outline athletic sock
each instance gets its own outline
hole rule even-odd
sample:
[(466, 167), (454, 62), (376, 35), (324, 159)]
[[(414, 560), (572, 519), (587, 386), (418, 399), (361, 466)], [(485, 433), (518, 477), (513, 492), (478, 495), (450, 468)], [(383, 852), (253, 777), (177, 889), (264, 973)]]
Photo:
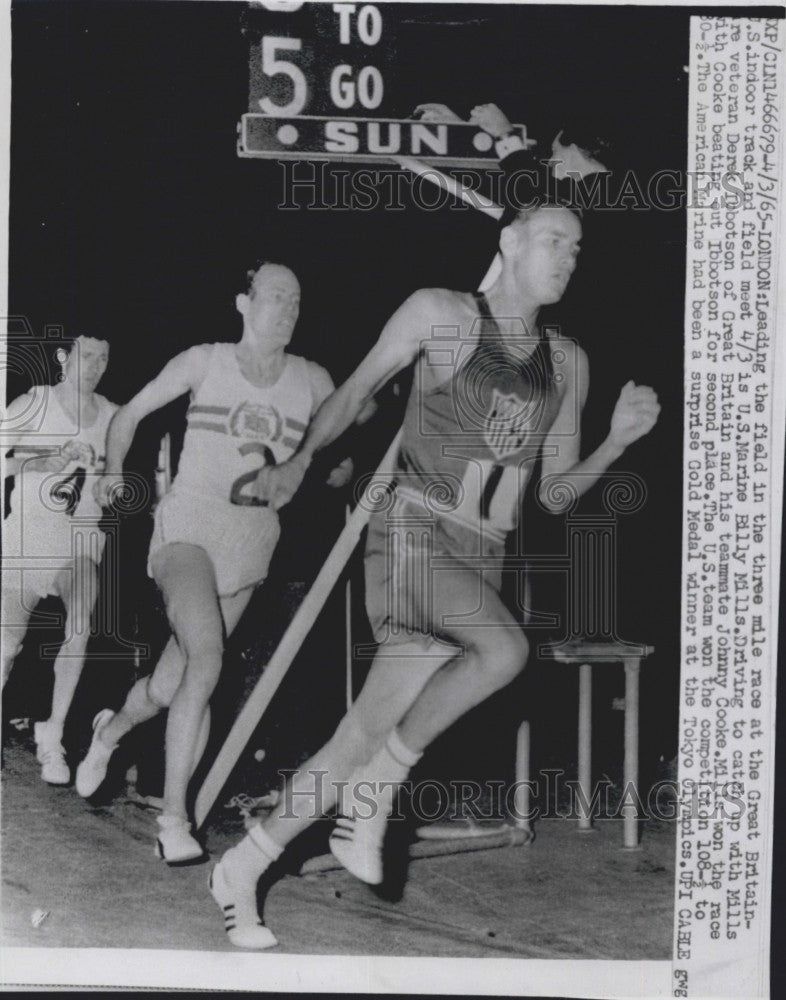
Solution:
[(64, 727), (64, 723), (55, 721), (50, 718), (39, 724), (47, 739), (57, 743), (62, 743)]
[(389, 735), (387, 740), (367, 765), (357, 771), (353, 777), (358, 778), (362, 772), (363, 779), (372, 784), (372, 795), (374, 784), (377, 786), (377, 797), (390, 800), (392, 808), (392, 800), (396, 790), (392, 785), (402, 783), (407, 777), (411, 769), (422, 758), (422, 753), (412, 751), (403, 743), (395, 729)]
[(229, 881), (237, 885), (255, 885), (258, 879), (281, 854), (284, 849), (257, 823), (239, 843), (224, 854), (221, 860), (221, 864)]
[[(413, 752), (403, 743), (394, 729), (386, 741), (368, 763), (357, 769), (351, 776), (345, 801), (347, 808), (344, 815), (375, 827), (379, 822), (383, 827), (392, 809), (394, 798), (400, 784), (405, 781), (412, 767), (420, 760), (422, 753)], [(368, 817), (368, 798), (373, 798), (378, 805), (374, 815)], [(356, 789), (362, 800), (357, 801), (355, 797)]]
[[(336, 826), (330, 838), (330, 848), (335, 857), (355, 876), (370, 884), (380, 884), (383, 880), (382, 848), (387, 824), (399, 786), (406, 778), (410, 770), (422, 755), (408, 749), (394, 730), (368, 764), (354, 772), (350, 779), (348, 793), (344, 798), (343, 815), (339, 815)], [(369, 798), (374, 804), (373, 812), (369, 815)]]

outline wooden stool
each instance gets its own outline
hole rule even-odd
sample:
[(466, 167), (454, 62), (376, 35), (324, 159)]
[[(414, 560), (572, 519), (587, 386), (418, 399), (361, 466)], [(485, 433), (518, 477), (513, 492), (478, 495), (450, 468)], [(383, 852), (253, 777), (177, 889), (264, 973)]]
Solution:
[[(558, 663), (579, 665), (578, 747), (578, 785), (587, 803), (591, 802), (592, 684), (592, 663), (621, 663), (625, 671), (625, 705), (623, 781), (625, 789), (638, 787), (639, 699), (639, 674), (642, 660), (654, 653), (652, 646), (574, 639), (562, 645), (551, 647), (547, 653)], [(516, 769), (517, 792), (516, 809), (517, 816), (526, 816), (529, 810), (529, 789), (520, 783), (529, 781), (530, 759), (530, 723), (524, 720), (518, 730)], [(635, 804), (630, 802), (623, 806), (623, 847), (629, 850), (638, 849), (637, 817)], [(592, 819), (579, 801), (579, 830), (584, 833), (592, 829)], [(528, 829), (529, 821), (521, 819), (516, 823), (521, 828)]]

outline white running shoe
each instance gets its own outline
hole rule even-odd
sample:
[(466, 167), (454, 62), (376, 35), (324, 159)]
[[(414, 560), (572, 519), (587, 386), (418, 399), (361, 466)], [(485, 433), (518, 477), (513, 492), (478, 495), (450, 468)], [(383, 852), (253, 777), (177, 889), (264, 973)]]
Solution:
[(212, 870), (209, 881), (209, 888), (214, 899), (223, 912), (226, 932), (229, 940), (235, 947), (260, 950), (276, 946), (278, 942), (270, 929), (265, 926), (258, 913), (255, 884), (249, 885), (248, 889), (241, 892), (233, 889), (229, 884), (224, 871), (223, 862), (219, 862)]
[(61, 733), (53, 733), (49, 722), (36, 722), (34, 728), (34, 737), (36, 745), (36, 758), (42, 766), (41, 776), (44, 781), (53, 785), (65, 785), (69, 783), (71, 777), (69, 768), (65, 761), (65, 752), (61, 742)]
[(101, 741), (100, 734), (116, 713), (106, 708), (96, 716), (93, 722), (93, 738), (87, 754), (77, 768), (76, 775), (76, 790), (81, 797), (88, 798), (96, 792), (106, 778), (109, 761), (118, 744), (109, 747)]
[(363, 819), (352, 819), (343, 815), (339, 815), (334, 829), (329, 839), (329, 846), (332, 854), (349, 872), (367, 884), (378, 885), (383, 882), (383, 869), (382, 850), (386, 824), (373, 823)]
[(159, 832), (156, 844), (156, 855), (172, 866), (182, 865), (202, 859), (207, 859), (201, 844), (190, 834), (191, 824), (186, 820), (179, 816), (164, 814), (157, 817)]

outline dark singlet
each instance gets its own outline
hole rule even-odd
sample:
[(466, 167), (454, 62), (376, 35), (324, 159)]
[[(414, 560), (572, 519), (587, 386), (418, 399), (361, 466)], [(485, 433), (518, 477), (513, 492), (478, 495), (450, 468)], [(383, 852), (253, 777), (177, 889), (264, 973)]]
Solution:
[[(554, 421), (561, 401), (556, 389), (549, 345), (541, 333), (534, 351), (531, 338), (521, 326), (521, 333), (504, 338), (483, 293), (473, 293), (479, 309), (480, 335), (475, 347), (456, 334), (444, 337), (437, 335), (425, 348), (416, 375), (405, 416), (399, 462), (398, 492), (405, 498), (428, 503), (440, 513), (478, 531), (502, 537), (515, 527), (521, 496), (541, 446)], [(439, 379), (440, 366), (452, 367), (452, 375), (430, 389), (421, 385), (429, 367)]]

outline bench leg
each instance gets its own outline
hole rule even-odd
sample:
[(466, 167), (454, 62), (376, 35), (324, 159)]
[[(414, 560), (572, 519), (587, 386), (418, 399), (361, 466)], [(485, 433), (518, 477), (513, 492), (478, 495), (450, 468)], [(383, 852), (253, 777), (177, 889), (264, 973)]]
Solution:
[[(625, 714), (624, 737), (624, 789), (634, 791), (636, 795), (629, 795), (629, 799), (638, 797), (639, 756), (639, 685), (640, 659), (630, 659), (625, 661)], [(636, 807), (634, 801), (628, 801), (623, 808), (624, 849), (638, 849), (638, 824)]]
[(516, 762), (516, 768), (515, 772), (516, 786), (514, 797), (515, 826), (519, 829), (530, 832), (530, 821), (529, 817), (530, 809), (530, 722), (526, 720), (520, 724), (517, 735)]
[[(591, 718), (592, 706), (592, 664), (586, 663), (579, 666), (579, 706), (578, 729), (578, 784), (586, 802), (591, 803), (591, 758), (592, 722)], [(580, 800), (578, 806), (579, 817), (578, 822), (579, 831), (588, 831), (592, 829), (592, 821), (588, 810), (585, 810)]]

